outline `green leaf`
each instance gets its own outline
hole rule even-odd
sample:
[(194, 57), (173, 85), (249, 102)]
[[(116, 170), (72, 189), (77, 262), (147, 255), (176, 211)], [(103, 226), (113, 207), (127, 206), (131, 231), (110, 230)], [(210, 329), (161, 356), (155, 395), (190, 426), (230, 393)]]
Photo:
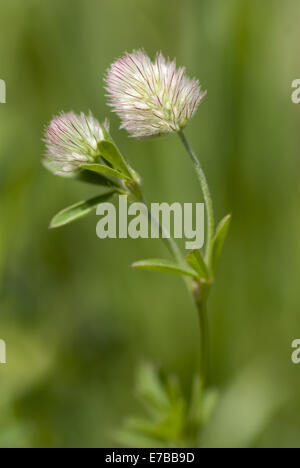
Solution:
[(132, 265), (133, 268), (144, 270), (162, 272), (173, 274), (182, 275), (191, 277), (198, 278), (198, 276), (196, 272), (192, 270), (180, 265), (166, 260), (158, 259), (152, 259), (150, 260), (145, 260), (137, 262)]
[(83, 169), (85, 170), (78, 171), (78, 172), (73, 179), (76, 180), (94, 185), (103, 186), (111, 188), (115, 187), (119, 188), (118, 184), (114, 181), (98, 173), (90, 171)]
[(115, 191), (112, 191), (107, 193), (93, 198), (86, 201), (82, 201), (71, 206), (59, 212), (52, 220), (50, 224), (51, 229), (60, 227), (66, 225), (79, 219), (87, 215), (93, 211), (97, 206), (99, 204), (111, 198)]
[(209, 279), (209, 272), (205, 262), (199, 250), (193, 250), (187, 255), (186, 260), (188, 264), (189, 264), (191, 268), (196, 271), (200, 279)]
[(112, 177), (121, 178), (127, 180), (131, 180), (128, 176), (123, 173), (108, 166), (100, 164), (84, 164), (80, 166), (82, 167), (80, 168), (85, 169), (88, 171), (94, 172), (100, 174)]
[(137, 375), (136, 384), (136, 393), (141, 400), (152, 410), (156, 413), (158, 411), (159, 414), (168, 408), (169, 404), (168, 396), (161, 380), (158, 370), (150, 363), (144, 362), (139, 366)]
[(84, 170), (86, 169), (75, 171), (77, 172), (62, 174), (56, 174), (61, 169), (61, 165), (54, 165), (45, 158), (42, 161), (43, 166), (49, 171), (53, 174), (63, 178), (83, 182), (88, 183), (94, 185), (99, 185), (109, 187), (118, 187), (117, 183), (105, 177), (99, 173), (93, 172), (89, 170)]
[(147, 409), (148, 417), (138, 418), (131, 418), (127, 420), (126, 427), (131, 433), (142, 434), (160, 441), (168, 442), (181, 439), (184, 430), (186, 414), (186, 403), (183, 396), (177, 379), (173, 376), (166, 374), (149, 363), (143, 363), (139, 368), (137, 377), (136, 392), (138, 397)]
[(213, 254), (212, 261), (213, 271), (215, 274), (218, 264), (223, 248), (225, 240), (229, 227), (231, 220), (231, 215), (227, 215), (220, 223), (217, 229), (217, 231), (213, 241), (213, 251), (212, 256)]
[(182, 439), (185, 421), (186, 409), (185, 403), (182, 399), (177, 401), (170, 407), (168, 413), (164, 415), (157, 421), (148, 421), (147, 419), (135, 418), (128, 420), (127, 427), (130, 429), (158, 439), (164, 441), (174, 441)]
[(111, 142), (107, 141), (101, 141), (98, 145), (99, 150), (102, 157), (107, 161), (114, 167), (119, 170), (130, 178), (132, 178), (132, 177), (127, 164), (124, 158), (121, 154), (117, 147)]

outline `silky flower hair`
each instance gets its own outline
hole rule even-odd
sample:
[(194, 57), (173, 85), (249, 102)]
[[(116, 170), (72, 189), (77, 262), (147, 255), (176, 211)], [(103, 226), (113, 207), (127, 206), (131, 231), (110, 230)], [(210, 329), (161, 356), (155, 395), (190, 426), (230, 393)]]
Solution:
[(98, 145), (105, 137), (105, 133), (109, 131), (109, 125), (107, 120), (102, 125), (95, 119), (91, 112), (86, 116), (83, 112), (79, 115), (73, 112), (68, 113), (62, 113), (54, 118), (46, 129), (44, 142), (46, 143), (47, 151), (45, 157), (45, 164), (57, 168), (56, 173), (60, 175), (71, 174), (80, 169), (80, 165), (84, 163), (91, 162), (99, 155)]
[(165, 59), (162, 54), (158, 53), (153, 63), (142, 49), (131, 53), (127, 53), (112, 64), (105, 79), (110, 105), (122, 120), (121, 128), (126, 129), (132, 137), (145, 137), (181, 131), (194, 114), (206, 93), (202, 91), (198, 80), (188, 78), (183, 67), (176, 69), (176, 60)]

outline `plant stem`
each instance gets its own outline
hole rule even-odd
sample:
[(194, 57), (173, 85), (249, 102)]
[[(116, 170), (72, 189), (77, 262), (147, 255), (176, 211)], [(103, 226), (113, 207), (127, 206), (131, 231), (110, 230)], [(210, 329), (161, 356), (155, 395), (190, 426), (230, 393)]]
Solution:
[(200, 183), (204, 198), (207, 214), (208, 229), (207, 230), (206, 261), (210, 270), (211, 270), (212, 252), (212, 247), (214, 235), (214, 216), (212, 199), (206, 177), (201, 165), (193, 149), (185, 135), (182, 130), (178, 134), (183, 144), (192, 160), (194, 167)]
[[(215, 225), (214, 220), (213, 203), (206, 177), (201, 165), (193, 149), (183, 131), (179, 131), (179, 136), (193, 163), (201, 188), (204, 198), (207, 215), (207, 221), (208, 225), (207, 230), (207, 238), (205, 259), (209, 270), (211, 273), (212, 267), (212, 253)], [(203, 386), (207, 384), (209, 361), (209, 331), (207, 311), (207, 301), (209, 293), (209, 288), (204, 287), (204, 290), (199, 286), (194, 295), (194, 299), (197, 307), (200, 327), (200, 374), (202, 378)]]
[[(136, 199), (137, 202), (142, 202), (145, 206), (147, 210), (149, 221), (154, 224), (158, 229), (160, 237), (174, 259), (178, 264), (184, 265), (185, 261), (183, 256), (176, 242), (169, 233), (160, 222), (160, 221), (153, 216), (151, 209), (149, 209), (149, 206), (142, 193), (140, 184), (137, 191), (131, 191), (132, 196)], [(190, 278), (184, 277), (184, 281), (187, 287), (188, 291), (192, 294), (192, 284)], [(136, 195), (138, 191), (138, 196)]]
[(178, 263), (182, 264), (183, 262), (183, 258), (181, 252), (176, 243), (169, 233), (167, 231), (153, 215), (152, 216), (151, 210), (148, 209), (148, 214), (150, 221), (154, 223), (158, 228), (163, 242), (164, 242), (168, 249), (171, 254)]
[[(185, 277), (185, 283), (195, 302), (198, 312), (200, 331), (200, 375), (203, 385), (207, 385), (207, 379), (209, 363), (209, 332), (207, 312), (207, 300), (209, 292), (209, 286), (202, 286), (198, 283), (194, 284), (191, 280)], [(179, 134), (179, 135), (193, 162), (201, 187), (204, 197), (207, 212), (208, 224), (208, 236), (206, 252), (206, 261), (209, 271), (211, 268), (212, 246), (214, 234), (214, 218), (212, 201), (206, 177), (199, 161), (190, 144), (182, 131)], [(161, 237), (175, 261), (181, 264), (186, 263), (183, 256), (175, 241), (164, 227), (159, 220), (154, 217), (143, 196), (139, 182), (137, 182), (129, 187), (132, 197), (138, 201), (143, 203), (147, 209), (149, 221), (154, 223), (158, 229)]]
[[(161, 225), (160, 221), (153, 216), (152, 212), (143, 195), (141, 187), (138, 183), (130, 186), (130, 191), (133, 198), (138, 202), (142, 202), (145, 206), (147, 210), (148, 216), (149, 221), (155, 225), (158, 229), (160, 237), (163, 241), (171, 254), (178, 263), (182, 264), (184, 260), (180, 250), (168, 231)], [(122, 193), (121, 191), (118, 192)]]
[[(209, 290), (209, 287), (201, 288), (198, 284), (195, 290), (193, 290), (193, 286), (189, 279), (185, 278), (185, 283), (195, 302), (198, 312), (200, 331), (200, 376), (204, 386), (207, 384), (207, 380), (209, 363), (209, 332), (207, 312), (206, 307)], [(206, 205), (208, 218), (208, 235), (207, 258), (207, 263), (209, 264), (211, 244), (213, 240), (214, 230), (214, 219), (212, 202), (208, 186), (205, 175), (199, 162), (188, 141), (182, 132), (179, 134), (194, 163), (195, 168), (200, 181)], [(184, 263), (184, 259), (179, 248), (174, 240), (166, 230), (152, 214), (144, 198), (141, 196), (141, 200), (147, 208), (149, 219), (158, 227), (161, 237), (171, 254), (178, 263), (182, 264)]]
[(197, 308), (200, 328), (200, 376), (202, 379), (203, 386), (206, 386), (208, 377), (209, 363), (209, 331), (207, 311), (207, 300), (203, 299), (199, 300), (195, 299), (196, 304)]

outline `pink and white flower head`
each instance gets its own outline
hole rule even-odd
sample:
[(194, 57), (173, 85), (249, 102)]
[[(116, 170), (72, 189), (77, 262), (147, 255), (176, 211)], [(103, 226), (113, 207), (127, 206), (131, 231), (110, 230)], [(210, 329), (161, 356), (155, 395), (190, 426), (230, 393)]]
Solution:
[(183, 129), (194, 114), (206, 93), (202, 91), (198, 80), (188, 78), (185, 74), (185, 68), (176, 68), (176, 61), (166, 60), (161, 53), (157, 54), (154, 63), (142, 49), (131, 53), (127, 53), (112, 64), (105, 79), (110, 105), (122, 120), (121, 128), (125, 129), (134, 137), (146, 137), (174, 132), (178, 132)]
[(44, 140), (47, 148), (47, 152), (45, 156), (45, 161), (46, 165), (52, 166), (57, 169), (56, 173), (60, 175), (65, 175), (73, 173), (80, 169), (80, 165), (84, 163), (94, 162), (95, 158), (99, 155), (98, 143), (105, 139), (105, 135), (109, 132), (109, 125), (107, 120), (101, 125), (94, 117), (91, 112), (86, 116), (83, 112), (79, 115), (73, 112), (68, 113), (62, 113), (54, 118), (46, 129), (45, 138)]

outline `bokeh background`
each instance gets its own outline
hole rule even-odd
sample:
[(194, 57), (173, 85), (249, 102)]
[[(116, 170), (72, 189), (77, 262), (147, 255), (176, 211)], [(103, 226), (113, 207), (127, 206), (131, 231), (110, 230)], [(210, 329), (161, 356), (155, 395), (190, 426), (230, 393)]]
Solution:
[(158, 49), (186, 66), (190, 75), (198, 77), (209, 93), (187, 131), (207, 173), (213, 194), (218, 218), (231, 211), (233, 221), (217, 280), (210, 302), (211, 342), (211, 384), (221, 388), (222, 399), (214, 417), (203, 435), (204, 446), (269, 447), (300, 447), (300, 367), (291, 363), (291, 341), (300, 337), (300, 305), (299, 292), (300, 246), (299, 188), (300, 108), (291, 102), (291, 82), (300, 76), (299, 30), (300, 4), (295, 0), (111, 0), (2, 0), (0, 10), (0, 78), (7, 82), (7, 103), (0, 106), (0, 337), (6, 341), (8, 365), (0, 365), (0, 447), (118, 447), (114, 434), (126, 416), (140, 412), (140, 407), (134, 396), (135, 369), (141, 360), (146, 359), (179, 376), (184, 391), (188, 392), (197, 363), (198, 329), (196, 313), (180, 278), (130, 270), (130, 264), (135, 260), (168, 255), (159, 241), (99, 240), (96, 236), (96, 214), (58, 231), (48, 231), (49, 220), (56, 212), (70, 204), (98, 193), (96, 188), (54, 177), (41, 166), (43, 126), (60, 110), (91, 111), (101, 120), (109, 114), (113, 135), (123, 152), (143, 177), (146, 196), (151, 201), (200, 201), (201, 194), (190, 163), (175, 136), (146, 142), (129, 139), (106, 105), (102, 82), (103, 74), (113, 60), (127, 50), (143, 47), (153, 56)]

